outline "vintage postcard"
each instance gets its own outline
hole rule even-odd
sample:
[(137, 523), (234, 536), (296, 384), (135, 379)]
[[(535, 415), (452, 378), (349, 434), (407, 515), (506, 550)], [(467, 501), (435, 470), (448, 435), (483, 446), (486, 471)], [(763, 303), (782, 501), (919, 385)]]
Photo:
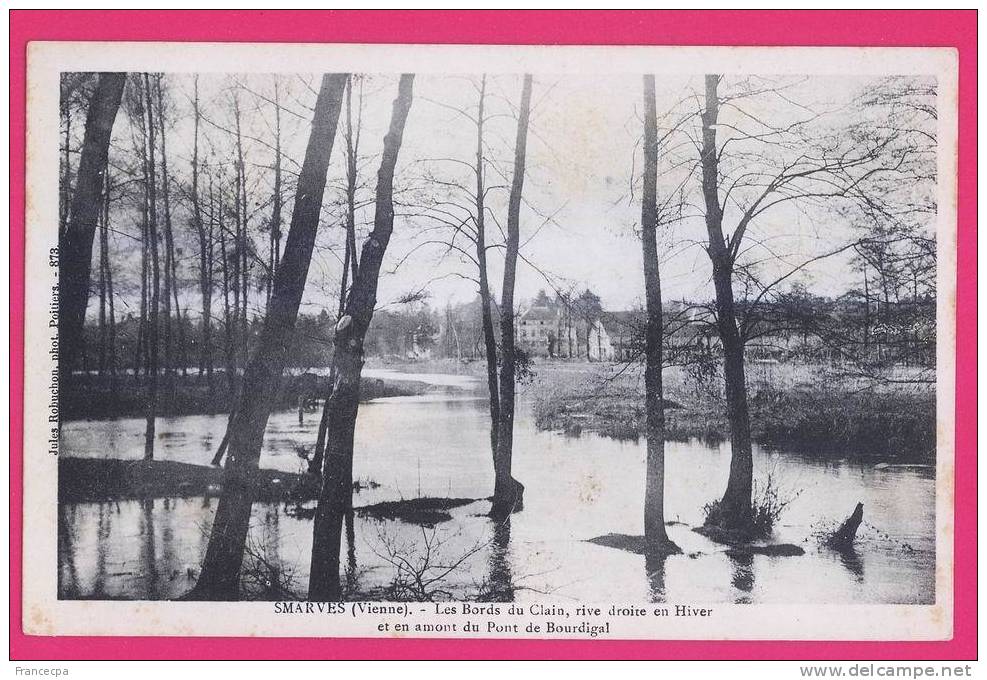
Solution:
[(957, 55), (947, 48), (652, 47), (34, 42), (28, 48), (23, 627), (28, 635), (735, 640), (949, 640), (953, 633), (954, 429), (957, 195)]

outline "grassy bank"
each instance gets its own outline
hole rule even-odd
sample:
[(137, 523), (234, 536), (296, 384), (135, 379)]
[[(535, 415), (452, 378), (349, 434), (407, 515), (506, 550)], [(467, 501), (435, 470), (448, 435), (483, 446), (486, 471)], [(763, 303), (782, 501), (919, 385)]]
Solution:
[[(932, 388), (882, 386), (825, 377), (824, 368), (792, 366), (754, 367), (748, 375), (752, 438), (762, 445), (792, 449), (824, 458), (851, 458), (931, 463), (935, 455), (935, 396)], [(640, 368), (592, 364), (541, 364), (535, 367), (537, 378), (526, 390), (535, 403), (536, 422), (539, 428), (561, 430), (573, 435), (587, 430), (618, 439), (636, 439), (644, 434), (644, 388)], [(665, 373), (666, 437), (671, 440), (684, 441), (695, 438), (713, 443), (730, 438), (724, 403), (716, 388), (699, 382), (690, 372), (675, 367)]]
[[(108, 501), (134, 499), (142, 500), (166, 497), (218, 496), (222, 490), (223, 468), (168, 461), (154, 461), (60, 457), (59, 461), (58, 492), (60, 502)], [(257, 472), (257, 487), (255, 500), (263, 502), (290, 500), (302, 501), (316, 498), (318, 493), (318, 480), (312, 476), (262, 469)]]
[[(143, 416), (146, 412), (146, 390), (144, 377), (127, 375), (119, 376), (76, 375), (63, 389), (60, 398), (60, 415), (63, 420), (94, 419)], [(232, 405), (230, 388), (224, 372), (215, 372), (211, 383), (198, 375), (175, 375), (163, 376), (159, 379), (158, 416), (171, 416), (228, 413)], [(297, 408), (300, 399), (320, 399), (328, 390), (328, 378), (310, 373), (284, 376), (275, 398), (275, 410)], [(422, 382), (387, 380), (364, 377), (361, 384), (361, 399), (365, 401), (385, 397), (418, 395), (429, 391), (430, 387)]]

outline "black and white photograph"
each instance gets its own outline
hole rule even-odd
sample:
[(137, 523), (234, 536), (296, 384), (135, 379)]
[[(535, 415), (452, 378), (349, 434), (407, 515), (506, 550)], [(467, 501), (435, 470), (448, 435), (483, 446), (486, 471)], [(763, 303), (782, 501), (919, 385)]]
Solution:
[[(117, 46), (46, 50), (41, 44), (29, 147), (45, 161), (28, 184), (37, 227), (29, 237), (28, 270), (37, 320), (27, 346), (38, 408), (35, 462), (26, 461), (26, 530), (38, 529), (33, 593), (51, 630), (214, 634), (384, 634), (374, 618), (317, 616), (341, 604), (411, 623), (410, 635), (457, 635), (470, 613), (488, 635), (661, 637), (662, 618), (676, 619), (678, 637), (943, 638), (951, 625), (952, 432), (955, 200), (955, 79), (950, 55), (941, 50), (324, 46)], [(143, 614), (107, 616), (109, 602), (132, 602)]]

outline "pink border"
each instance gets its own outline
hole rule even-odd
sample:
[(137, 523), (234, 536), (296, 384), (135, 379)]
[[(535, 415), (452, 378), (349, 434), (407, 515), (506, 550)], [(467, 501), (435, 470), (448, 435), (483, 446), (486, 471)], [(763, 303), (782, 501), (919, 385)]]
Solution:
[[(976, 11), (526, 11), (483, 11), (121, 11), (13, 10), (10, 15), (11, 132), (10, 187), (10, 307), (11, 329), (10, 432), (10, 659), (23, 660), (98, 659), (333, 659), (341, 658), (530, 659), (975, 659), (977, 653), (976, 498), (976, 313)], [(24, 285), (25, 117), (26, 46), (30, 40), (77, 40), (399, 43), (753, 45), (946, 46), (959, 50), (959, 171), (956, 418), (955, 615), (954, 639), (944, 642), (815, 642), (601, 641), (243, 638), (26, 637), (21, 629)]]

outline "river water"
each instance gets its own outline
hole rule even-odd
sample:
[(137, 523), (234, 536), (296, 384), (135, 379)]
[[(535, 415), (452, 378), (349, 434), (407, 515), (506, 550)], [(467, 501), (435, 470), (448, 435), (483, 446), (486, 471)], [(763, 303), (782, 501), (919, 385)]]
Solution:
[[(525, 508), (500, 527), (484, 516), (490, 503), (482, 499), (448, 510), (451, 517), (427, 526), (355, 515), (352, 536), (344, 548), (347, 583), (355, 597), (384, 597), (381, 590), (408, 576), (406, 564), (426, 578), (430, 598), (620, 602), (664, 601), (702, 603), (927, 603), (935, 601), (935, 480), (931, 469), (875, 468), (874, 463), (824, 462), (792, 452), (755, 449), (755, 477), (764, 480), (769, 473), (782, 498), (792, 498), (771, 541), (799, 544), (807, 552), (798, 557), (734, 556), (690, 529), (702, 523), (703, 505), (723, 493), (729, 466), (729, 444), (711, 445), (697, 441), (668, 443), (666, 461), (666, 514), (669, 535), (684, 551), (658, 563), (631, 552), (587, 542), (604, 534), (642, 534), (645, 442), (618, 441), (584, 432), (579, 438), (536, 428), (528, 405), (522, 400), (515, 426), (514, 476), (526, 485)], [(368, 377), (411, 378), (441, 386), (428, 395), (379, 399), (360, 406), (353, 476), (363, 482), (353, 501), (355, 506), (426, 496), (485, 499), (492, 491), (488, 413), (478, 380), (461, 376), (379, 373)], [(62, 505), (59, 510), (59, 593), (62, 598), (157, 599), (177, 597), (194, 585), (218, 499), (197, 497)], [(244, 587), (255, 597), (305, 596), (313, 522), (280, 503), (254, 505)], [(71, 421), (63, 425), (60, 455), (136, 459), (143, 454), (144, 420)], [(159, 418), (156, 458), (207, 465), (224, 432), (225, 415)], [(298, 473), (305, 465), (299, 454), (314, 445), (319, 414), (309, 412), (300, 425), (297, 412), (279, 412), (270, 417), (260, 466)], [(865, 504), (864, 518), (853, 553), (837, 553), (821, 545), (818, 534), (839, 524), (859, 501)]]

